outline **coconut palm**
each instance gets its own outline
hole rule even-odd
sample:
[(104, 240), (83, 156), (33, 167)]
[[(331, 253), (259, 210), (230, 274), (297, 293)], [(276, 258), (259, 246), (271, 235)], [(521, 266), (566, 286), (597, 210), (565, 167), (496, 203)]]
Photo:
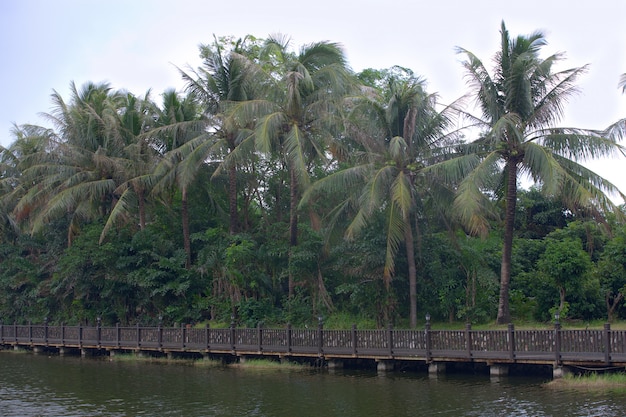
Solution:
[(53, 112), (45, 115), (54, 125), (54, 132), (50, 134), (47, 146), (24, 160), (28, 167), (23, 172), (24, 182), (28, 187), (15, 209), (17, 217), (28, 215), (31, 219), (31, 227), (33, 231), (39, 230), (52, 219), (68, 216), (68, 245), (79, 230), (82, 221), (99, 217), (104, 218), (109, 214), (116, 200), (115, 190), (125, 179), (125, 170), (118, 164), (126, 146), (121, 137), (114, 133), (121, 96), (105, 83), (100, 84), (88, 83), (79, 90), (71, 83), (71, 100), (68, 105), (56, 91), (52, 96), (54, 105)]
[[(255, 120), (254, 138), (257, 151), (267, 157), (276, 156), (288, 170), (290, 198), (289, 243), (292, 248), (298, 244), (298, 205), (301, 193), (308, 185), (311, 163), (325, 158), (328, 144), (335, 138), (337, 124), (335, 119), (342, 99), (353, 85), (344, 54), (339, 45), (331, 42), (320, 42), (303, 46), (297, 55), (289, 51), (289, 39), (274, 35), (265, 42), (261, 63), (268, 76), (264, 79), (265, 95), (264, 99), (248, 100), (233, 108), (233, 113), (243, 126)], [(294, 282), (291, 272), (289, 278), (289, 296), (293, 296)]]
[(47, 151), (56, 140), (56, 134), (50, 129), (34, 125), (15, 125), (11, 132), (14, 139), (9, 148), (0, 148), (0, 209), (1, 229), (5, 238), (15, 237), (23, 230), (28, 229), (31, 218), (35, 213), (36, 207), (32, 206), (26, 208), (16, 215), (15, 210), (18, 202), (29, 190), (32, 185), (24, 175), (24, 171), (32, 165), (38, 163), (38, 156)]
[(335, 216), (345, 210), (353, 210), (352, 220), (347, 229), (346, 236), (352, 237), (361, 231), (377, 213), (385, 213), (386, 254), (383, 277), (388, 290), (395, 271), (395, 258), (403, 243), (408, 268), (410, 309), (410, 323), (413, 328), (417, 325), (417, 270), (415, 258), (415, 236), (418, 223), (416, 216), (426, 199), (441, 198), (445, 195), (436, 179), (434, 167), (444, 157), (437, 151), (441, 146), (451, 144), (456, 132), (448, 132), (455, 113), (452, 107), (445, 107), (440, 111), (436, 110), (438, 96), (425, 92), (425, 82), (409, 73), (398, 73), (396, 69), (390, 76), (383, 95), (360, 99), (353, 104), (349, 134), (361, 148), (361, 152), (354, 152), (355, 165), (336, 172), (313, 184), (305, 196), (306, 201), (317, 191), (333, 191), (343, 193), (347, 198), (335, 210)]
[(487, 227), (486, 218), (481, 210), (490, 204), (486, 192), (494, 173), (500, 174), (501, 193), (504, 199), (504, 232), (497, 323), (510, 322), (509, 293), (511, 261), (518, 183), (519, 176), (526, 174), (542, 187), (543, 192), (558, 196), (571, 208), (595, 208), (605, 212), (616, 208), (606, 193), (616, 193), (625, 198), (615, 186), (576, 161), (613, 155), (624, 150), (613, 138), (604, 137), (597, 132), (573, 128), (560, 128), (554, 127), (563, 114), (564, 104), (577, 91), (575, 82), (587, 70), (586, 66), (556, 71), (554, 67), (562, 61), (563, 55), (559, 53), (545, 57), (540, 54), (547, 41), (541, 31), (511, 39), (503, 21), (501, 28), (501, 46), (494, 58), (495, 66), (491, 74), (481, 60), (468, 50), (460, 48), (459, 52), (466, 58), (463, 63), (469, 83), (483, 116), (478, 118), (484, 129), (482, 136), (467, 146), (465, 159), (469, 173), (459, 185), (455, 205), (465, 223), (475, 231), (485, 231)]
[(199, 99), (211, 133), (197, 136), (175, 151), (187, 162), (180, 166), (193, 171), (210, 156), (212, 160), (221, 159), (220, 165), (213, 175), (217, 177), (225, 168), (228, 172), (229, 218), (229, 233), (236, 234), (239, 230), (239, 224), (237, 204), (237, 167), (241, 160), (241, 152), (234, 152), (249, 134), (245, 126), (239, 126), (235, 119), (227, 117), (225, 111), (231, 103), (254, 99), (257, 86), (255, 80), (256, 66), (246, 57), (247, 49), (255, 45), (254, 39), (247, 45), (246, 38), (236, 42), (229, 51), (224, 49), (225, 38), (221, 40), (215, 39), (213, 45), (201, 45), (202, 66), (190, 73), (181, 70), (182, 75), (187, 84), (186, 90)]
[[(193, 93), (183, 97), (173, 90), (167, 90), (163, 95), (163, 103), (161, 108), (156, 110), (155, 116), (155, 129), (149, 132), (152, 145), (158, 149), (163, 156), (154, 169), (149, 181), (154, 184), (153, 193), (157, 195), (165, 195), (170, 191), (178, 187), (181, 193), (181, 217), (184, 249), (186, 254), (186, 267), (191, 268), (191, 247), (188, 202), (188, 190), (199, 171), (199, 167), (204, 161), (194, 161), (194, 165), (190, 163), (190, 158), (185, 159), (186, 154), (181, 152), (191, 140), (204, 141), (209, 135), (206, 131), (206, 121), (201, 118), (198, 109), (198, 102)], [(193, 165), (193, 169), (188, 168)]]
[(112, 119), (109, 127), (110, 133), (118, 138), (118, 142), (124, 146), (121, 153), (115, 157), (117, 165), (123, 170), (124, 179), (114, 192), (115, 198), (112, 208), (102, 232), (101, 242), (114, 224), (132, 217), (133, 212), (138, 211), (138, 224), (142, 231), (146, 225), (146, 205), (151, 186), (150, 176), (159, 157), (158, 150), (152, 146), (146, 133), (152, 128), (155, 122), (153, 115), (155, 106), (147, 92), (143, 98), (139, 98), (130, 93), (120, 93), (120, 99), (116, 113), (117, 117)]

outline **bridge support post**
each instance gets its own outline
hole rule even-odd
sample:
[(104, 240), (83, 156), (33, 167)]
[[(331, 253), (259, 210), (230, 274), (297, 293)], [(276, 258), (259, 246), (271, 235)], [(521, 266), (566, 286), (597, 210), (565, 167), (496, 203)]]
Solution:
[(428, 364), (428, 371), (429, 375), (436, 375), (447, 372), (446, 371), (446, 363), (442, 362), (432, 362)]
[(34, 346), (33, 349), (33, 353), (36, 354), (40, 354), (44, 352), (44, 351), (43, 347), (38, 346)]
[(343, 369), (344, 365), (344, 362), (340, 360), (328, 360), (327, 365), (328, 369), (330, 370), (334, 370)]
[(377, 372), (380, 374), (393, 371), (394, 369), (395, 362), (392, 360), (378, 360), (377, 363)]
[(490, 376), (494, 376), (496, 377), (503, 376), (507, 376), (509, 373), (509, 366), (505, 364), (491, 364), (490, 367)]
[(555, 363), (553, 367), (553, 379), (559, 379), (565, 377), (566, 375), (571, 373), (571, 368), (558, 364)]
[(66, 352), (66, 349), (62, 347), (60, 348), (59, 349), (59, 356), (65, 356)]

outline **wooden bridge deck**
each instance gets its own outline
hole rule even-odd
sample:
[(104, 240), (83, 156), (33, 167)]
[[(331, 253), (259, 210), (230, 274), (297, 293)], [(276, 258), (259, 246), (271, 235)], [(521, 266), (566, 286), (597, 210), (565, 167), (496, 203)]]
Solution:
[(512, 324), (505, 330), (473, 330), (469, 325), (463, 330), (431, 330), (428, 326), (422, 330), (385, 329), (379, 330), (327, 330), (320, 327), (316, 329), (234, 328), (219, 329), (176, 327), (127, 327), (24, 325), (6, 325), (0, 325), (0, 345), (7, 346), (35, 348), (152, 351), (171, 353), (180, 352), (207, 354), (223, 354), (240, 356), (251, 355), (308, 357), (328, 360), (357, 359), (421, 361), (428, 363), (439, 362), (480, 362), (490, 364), (532, 364), (593, 366), (598, 367), (613, 366), (617, 367), (626, 366), (626, 331), (612, 330), (608, 324), (602, 330), (563, 330), (557, 325), (553, 330), (516, 330)]

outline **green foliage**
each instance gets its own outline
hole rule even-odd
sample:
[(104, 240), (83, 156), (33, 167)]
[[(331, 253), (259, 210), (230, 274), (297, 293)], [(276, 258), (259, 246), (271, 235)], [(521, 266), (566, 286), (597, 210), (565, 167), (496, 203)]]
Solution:
[(607, 317), (610, 321), (614, 319), (616, 315), (623, 314), (625, 305), (624, 298), (626, 295), (626, 232), (623, 225), (616, 235), (607, 242), (602, 253), (599, 258), (595, 272), (595, 276), (599, 283), (601, 294), (604, 297), (607, 309)]
[[(292, 52), (287, 38), (222, 37), (200, 47), (202, 66), (190, 73), (180, 72), (186, 84), (185, 92), (165, 91), (161, 102), (92, 82), (78, 88), (72, 84), (69, 101), (53, 94), (52, 127), (16, 125), (14, 143), (0, 154), (0, 321), (94, 322), (100, 316), (105, 324), (158, 323), (204, 323), (228, 326), (233, 316), (238, 325), (317, 326), (320, 316), (328, 328), (402, 326), (416, 326), (418, 310), (440, 320), (485, 323), (497, 314), (498, 277), (502, 257), (503, 217), (511, 225), (502, 199), (514, 199), (516, 190), (504, 190), (508, 172), (527, 172), (541, 187), (519, 192), (515, 219), (516, 241), (512, 247), (510, 304), (514, 319), (549, 320), (556, 309), (573, 320), (626, 315), (626, 243), (623, 212), (609, 213), (614, 207), (601, 191), (612, 191), (612, 186), (568, 158), (603, 155), (623, 148), (597, 132), (551, 128), (583, 67), (556, 73), (551, 70), (561, 55), (542, 58), (543, 34), (511, 38), (502, 26), (502, 44), (493, 78), (476, 56), (463, 49), (485, 124), (479, 139), (467, 141), (455, 126), (461, 103), (441, 107), (436, 94), (427, 93), (425, 81), (408, 68), (368, 69), (352, 75), (340, 45), (321, 41)], [(465, 234), (482, 231), (482, 240)], [(618, 232), (605, 234), (609, 224)]]
[(303, 291), (298, 289), (293, 297), (284, 297), (282, 301), (283, 309), (282, 320), (287, 323), (289, 323), (296, 327), (301, 327), (308, 326), (316, 322), (313, 312), (311, 300)]
[(249, 299), (243, 300), (238, 303), (237, 308), (239, 323), (244, 326), (250, 328), (256, 327), (260, 324), (263, 326), (271, 326), (283, 322), (284, 317), (280, 317), (279, 311), (270, 298), (262, 298), (260, 299)]
[(424, 248), (424, 269), (425, 291), (422, 297), (426, 300), (423, 309), (428, 312), (434, 317), (445, 318), (450, 321), (461, 319), (469, 323), (479, 323), (488, 321), (493, 315), (498, 286), (496, 273), (498, 253), (498, 238), (483, 240), (463, 235), (457, 235), (451, 243), (449, 235), (443, 234), (434, 234), (428, 236), (427, 242)]

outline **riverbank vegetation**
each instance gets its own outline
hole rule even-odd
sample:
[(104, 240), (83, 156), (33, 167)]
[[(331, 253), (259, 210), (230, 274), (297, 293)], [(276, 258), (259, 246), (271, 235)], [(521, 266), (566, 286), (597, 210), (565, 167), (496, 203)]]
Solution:
[(626, 318), (626, 229), (623, 206), (617, 207), (611, 198), (625, 199), (615, 187), (579, 162), (622, 154), (623, 120), (602, 131), (558, 127), (558, 122), (586, 67), (561, 70), (563, 55), (545, 55), (546, 40), (540, 32), (512, 38), (503, 23), (492, 69), (466, 49), (459, 49), (476, 107), (463, 99), (444, 104), (421, 77), (408, 68), (368, 69), (354, 74), (339, 44), (324, 41), (294, 49), (287, 38), (219, 38), (200, 47), (202, 66), (180, 72), (187, 85), (184, 91), (167, 90), (159, 97), (94, 82), (72, 87), (69, 99), (53, 93), (48, 126), (15, 125), (11, 146), (0, 150), (0, 315), (1, 322), (95, 323), (99, 317), (103, 324), (209, 323), (213, 326), (316, 326), (321, 321), (329, 327), (417, 327), (427, 313), (437, 322), (466, 323), (550, 322), (557, 311), (562, 321), (585, 323)]
[(552, 389), (570, 389), (590, 391), (612, 391), (622, 393), (626, 392), (626, 373), (622, 372), (606, 373), (601, 373), (594, 372), (581, 375), (567, 374), (562, 378), (555, 379), (547, 383), (546, 386)]
[(163, 356), (155, 356), (147, 354), (138, 355), (136, 354), (119, 354), (119, 353), (107, 359), (112, 362), (145, 362), (159, 364), (170, 364), (212, 368), (227, 366), (233, 368), (237, 368), (262, 371), (271, 370), (297, 370), (310, 369), (310, 367), (293, 361), (281, 361), (269, 359), (252, 359), (248, 358), (244, 361), (237, 361), (229, 363), (219, 359), (205, 358), (173, 357)]

